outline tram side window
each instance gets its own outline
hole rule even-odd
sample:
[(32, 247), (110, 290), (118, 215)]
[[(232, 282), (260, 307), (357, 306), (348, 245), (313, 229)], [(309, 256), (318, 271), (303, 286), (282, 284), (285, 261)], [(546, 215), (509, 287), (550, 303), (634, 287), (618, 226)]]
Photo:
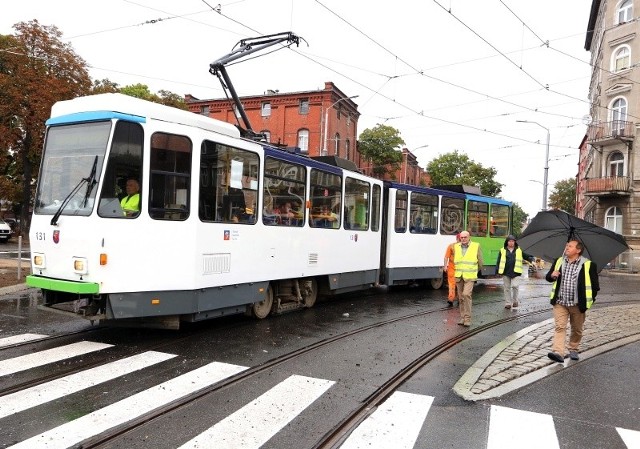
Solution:
[(492, 204), (491, 211), (491, 221), (490, 232), (492, 236), (501, 237), (506, 237), (510, 232), (510, 210), (509, 206), (503, 205)]
[(396, 194), (395, 205), (395, 221), (394, 219), (395, 232), (402, 233), (406, 232), (407, 222), (407, 212), (408, 194), (406, 190), (397, 190)]
[(373, 188), (371, 216), (371, 227), (372, 231), (379, 231), (380, 227), (380, 218), (381, 213), (380, 209), (382, 197), (381, 185), (374, 185)]
[(438, 196), (416, 192), (411, 192), (410, 215), (410, 233), (433, 234), (437, 233), (438, 225)]
[(135, 218), (139, 215), (145, 193), (143, 187), (142, 164), (144, 132), (141, 126), (137, 123), (118, 121), (115, 128), (110, 155), (105, 172), (98, 211), (98, 216), (113, 218)]
[(467, 207), (468, 230), (472, 236), (486, 236), (488, 229), (488, 220), (489, 216), (488, 211), (488, 203), (479, 201), (469, 200)]
[(304, 225), (304, 207), (306, 203), (305, 189), (306, 183), (306, 167), (276, 159), (268, 156), (265, 161), (263, 196), (263, 223), (267, 225), (282, 226), (295, 226), (300, 227)]
[(316, 169), (311, 169), (310, 178), (310, 215), (309, 226), (317, 228), (339, 229), (342, 216), (342, 176)]
[(443, 196), (441, 200), (441, 206), (440, 233), (444, 235), (455, 235), (459, 233), (463, 230), (464, 220), (464, 199), (460, 198), (452, 198)]
[(345, 213), (344, 220), (344, 229), (368, 230), (369, 226), (370, 192), (371, 184), (368, 182), (347, 177), (345, 181), (345, 194), (344, 209)]
[(199, 189), (199, 218), (204, 222), (255, 224), (257, 215), (256, 206), (258, 199), (258, 182), (259, 158), (257, 154), (253, 152), (205, 140), (201, 146), (201, 155)]
[(192, 143), (189, 137), (159, 132), (153, 134), (151, 138), (150, 173), (149, 213), (152, 218), (162, 220), (185, 220), (189, 217), (190, 203), (190, 190)]

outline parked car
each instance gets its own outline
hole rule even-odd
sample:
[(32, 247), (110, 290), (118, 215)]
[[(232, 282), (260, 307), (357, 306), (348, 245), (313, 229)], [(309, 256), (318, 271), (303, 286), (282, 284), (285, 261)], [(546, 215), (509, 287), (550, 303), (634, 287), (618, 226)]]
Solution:
[(1, 219), (0, 220), (0, 242), (6, 243), (9, 239), (11, 236), (13, 231), (8, 223)]
[(18, 220), (17, 220), (14, 218), (6, 218), (5, 216), (4, 220), (11, 228), (14, 233), (17, 231), (19, 224)]

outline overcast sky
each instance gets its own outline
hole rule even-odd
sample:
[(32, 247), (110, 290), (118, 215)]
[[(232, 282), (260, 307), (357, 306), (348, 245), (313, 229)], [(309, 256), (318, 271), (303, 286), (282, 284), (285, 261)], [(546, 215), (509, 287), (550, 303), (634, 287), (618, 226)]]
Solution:
[[(20, 0), (0, 14), (0, 34), (12, 34), (14, 23), (36, 19), (42, 24), (57, 26), (64, 38), (89, 65), (92, 79), (108, 78), (122, 86), (138, 83), (147, 84), (152, 92), (168, 90), (181, 95), (189, 93), (200, 99), (223, 97), (218, 79), (208, 72), (209, 64), (230, 51), (241, 38), (292, 31), (304, 39), (300, 46), (271, 53), (227, 68), (238, 95), (256, 95), (272, 89), (282, 92), (320, 89), (330, 80), (349, 97), (355, 95), (361, 116), (357, 134), (380, 123), (395, 127), (423, 166), (439, 155), (458, 150), (474, 161), (497, 170), (497, 181), (504, 184), (502, 197), (518, 203), (532, 217), (542, 206), (547, 130), (550, 134), (548, 193), (557, 181), (576, 176), (579, 145), (585, 133), (590, 75), (589, 54), (584, 48), (591, 0), (394, 0), (242, 0), (217, 3), (207, 0), (112, 0), (106, 3), (82, 0)], [(539, 123), (517, 123), (521, 119)]]

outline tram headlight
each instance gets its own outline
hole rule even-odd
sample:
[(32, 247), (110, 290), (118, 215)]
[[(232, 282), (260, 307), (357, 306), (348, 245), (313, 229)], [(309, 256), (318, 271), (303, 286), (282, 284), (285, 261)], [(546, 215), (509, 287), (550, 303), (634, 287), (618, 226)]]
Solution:
[(34, 253), (32, 260), (33, 262), (34, 267), (40, 269), (44, 269), (46, 266), (46, 259), (44, 254), (38, 253)]
[(76, 274), (80, 274), (83, 275), (88, 273), (88, 266), (87, 259), (82, 257), (74, 257), (73, 260), (73, 269)]

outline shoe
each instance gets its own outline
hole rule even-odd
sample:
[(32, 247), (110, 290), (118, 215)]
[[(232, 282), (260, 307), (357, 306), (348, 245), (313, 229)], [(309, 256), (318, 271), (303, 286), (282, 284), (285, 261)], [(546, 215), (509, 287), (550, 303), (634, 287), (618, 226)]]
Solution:
[(548, 355), (549, 358), (554, 361), (558, 363), (564, 363), (564, 359), (560, 354), (553, 352), (549, 352)]
[(569, 354), (569, 358), (572, 360), (579, 360), (579, 355), (577, 351), (570, 351)]
[(448, 307), (453, 307), (453, 301), (449, 300), (448, 302), (447, 300)]
[(518, 308), (519, 306), (518, 302), (516, 301), (514, 301), (511, 307), (514, 308)]
[(506, 309), (511, 309), (512, 305), (511, 307), (511, 304), (507, 304), (503, 307)]
[(465, 327), (470, 327), (471, 325), (472, 324), (468, 321), (466, 321), (461, 324)]
[(464, 320), (460, 319), (462, 320), (459, 320), (457, 324), (460, 325), (464, 325)]

